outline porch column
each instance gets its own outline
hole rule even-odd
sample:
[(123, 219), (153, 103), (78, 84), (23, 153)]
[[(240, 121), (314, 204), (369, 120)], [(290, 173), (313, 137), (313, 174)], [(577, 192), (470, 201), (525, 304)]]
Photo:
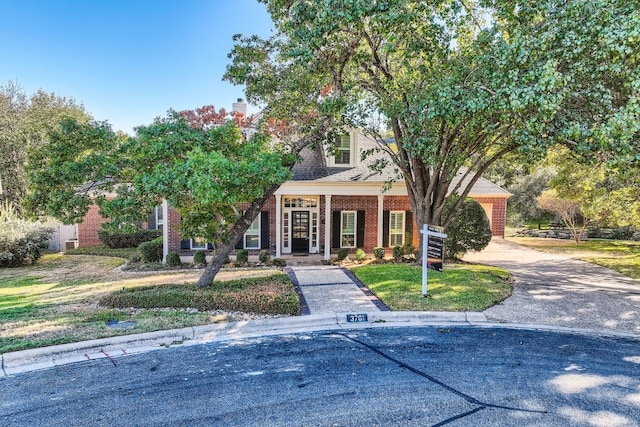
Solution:
[(169, 251), (169, 226), (170, 224), (168, 218), (168, 203), (166, 199), (163, 199), (161, 207), (162, 211), (163, 219), (163, 225), (162, 229), (163, 239), (163, 255), (162, 262), (166, 264), (166, 258)]
[(331, 248), (331, 195), (325, 195), (325, 216), (324, 239), (324, 259), (329, 260), (331, 256), (330, 250)]
[(282, 238), (281, 219), (282, 215), (281, 208), (281, 196), (277, 194), (275, 195), (276, 201), (276, 207), (275, 216), (276, 214), (275, 222), (276, 234), (275, 232), (276, 240), (276, 252), (275, 257), (280, 259), (281, 255), (281, 236)]
[(378, 203), (377, 210), (378, 208), (377, 223), (377, 246), (382, 248), (383, 244), (383, 217), (384, 199), (384, 195), (378, 195)]

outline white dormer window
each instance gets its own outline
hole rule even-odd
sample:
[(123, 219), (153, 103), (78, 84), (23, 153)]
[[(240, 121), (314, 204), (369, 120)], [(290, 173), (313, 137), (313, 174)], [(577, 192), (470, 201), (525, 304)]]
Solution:
[(339, 137), (336, 143), (336, 154), (334, 160), (335, 165), (351, 165), (351, 142), (350, 135), (346, 134)]
[(329, 149), (329, 153), (327, 159), (328, 166), (347, 167), (355, 166), (354, 155), (356, 150), (354, 136), (353, 132), (338, 136), (335, 141)]

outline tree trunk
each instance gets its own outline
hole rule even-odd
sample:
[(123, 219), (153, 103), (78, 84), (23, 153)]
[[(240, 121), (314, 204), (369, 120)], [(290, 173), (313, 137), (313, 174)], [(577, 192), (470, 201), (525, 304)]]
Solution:
[(207, 265), (203, 273), (198, 280), (195, 287), (203, 288), (212, 284), (217, 274), (225, 263), (233, 250), (234, 250), (236, 242), (228, 242), (217, 249), (211, 263)]

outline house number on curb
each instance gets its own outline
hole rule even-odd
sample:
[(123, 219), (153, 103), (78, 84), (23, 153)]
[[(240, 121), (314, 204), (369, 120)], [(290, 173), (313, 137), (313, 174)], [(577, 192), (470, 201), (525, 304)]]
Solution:
[(347, 314), (346, 317), (347, 322), (368, 322), (368, 318), (366, 313), (362, 313), (364, 314)]

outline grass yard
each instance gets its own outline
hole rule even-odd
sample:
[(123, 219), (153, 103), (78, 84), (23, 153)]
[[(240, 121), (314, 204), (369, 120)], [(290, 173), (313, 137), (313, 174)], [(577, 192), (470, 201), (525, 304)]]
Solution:
[(612, 240), (610, 239), (591, 239), (585, 240), (577, 247), (573, 241), (557, 239), (548, 239), (528, 237), (509, 237), (508, 240), (515, 242), (534, 249), (550, 253), (557, 253), (580, 259), (612, 269), (640, 281), (640, 242)]
[(353, 268), (354, 274), (379, 298), (393, 310), (414, 311), (481, 311), (496, 304), (508, 297), (512, 291), (511, 275), (508, 271), (494, 267), (462, 263), (446, 264), (442, 273), (430, 270), (428, 274), (428, 298), (422, 297), (422, 269), (418, 266), (406, 264), (372, 264)]
[[(198, 291), (193, 285), (199, 276), (200, 271), (149, 272), (141, 273), (119, 271), (115, 268), (123, 264), (124, 260), (120, 258), (99, 256), (51, 254), (43, 257), (36, 265), (18, 268), (0, 269), (0, 353), (57, 344), (121, 335), (229, 321), (240, 315), (226, 311), (246, 309), (250, 305), (262, 308), (264, 313), (289, 315), (298, 313), (298, 300), (292, 285), (279, 270), (259, 269), (243, 271), (224, 271), (219, 274), (214, 287)], [(134, 321), (135, 327), (114, 329), (107, 326), (108, 321)], [(199, 310), (186, 306), (197, 301), (201, 303)], [(182, 299), (190, 304), (178, 303), (176, 299)], [(243, 280), (226, 281), (239, 278)]]

